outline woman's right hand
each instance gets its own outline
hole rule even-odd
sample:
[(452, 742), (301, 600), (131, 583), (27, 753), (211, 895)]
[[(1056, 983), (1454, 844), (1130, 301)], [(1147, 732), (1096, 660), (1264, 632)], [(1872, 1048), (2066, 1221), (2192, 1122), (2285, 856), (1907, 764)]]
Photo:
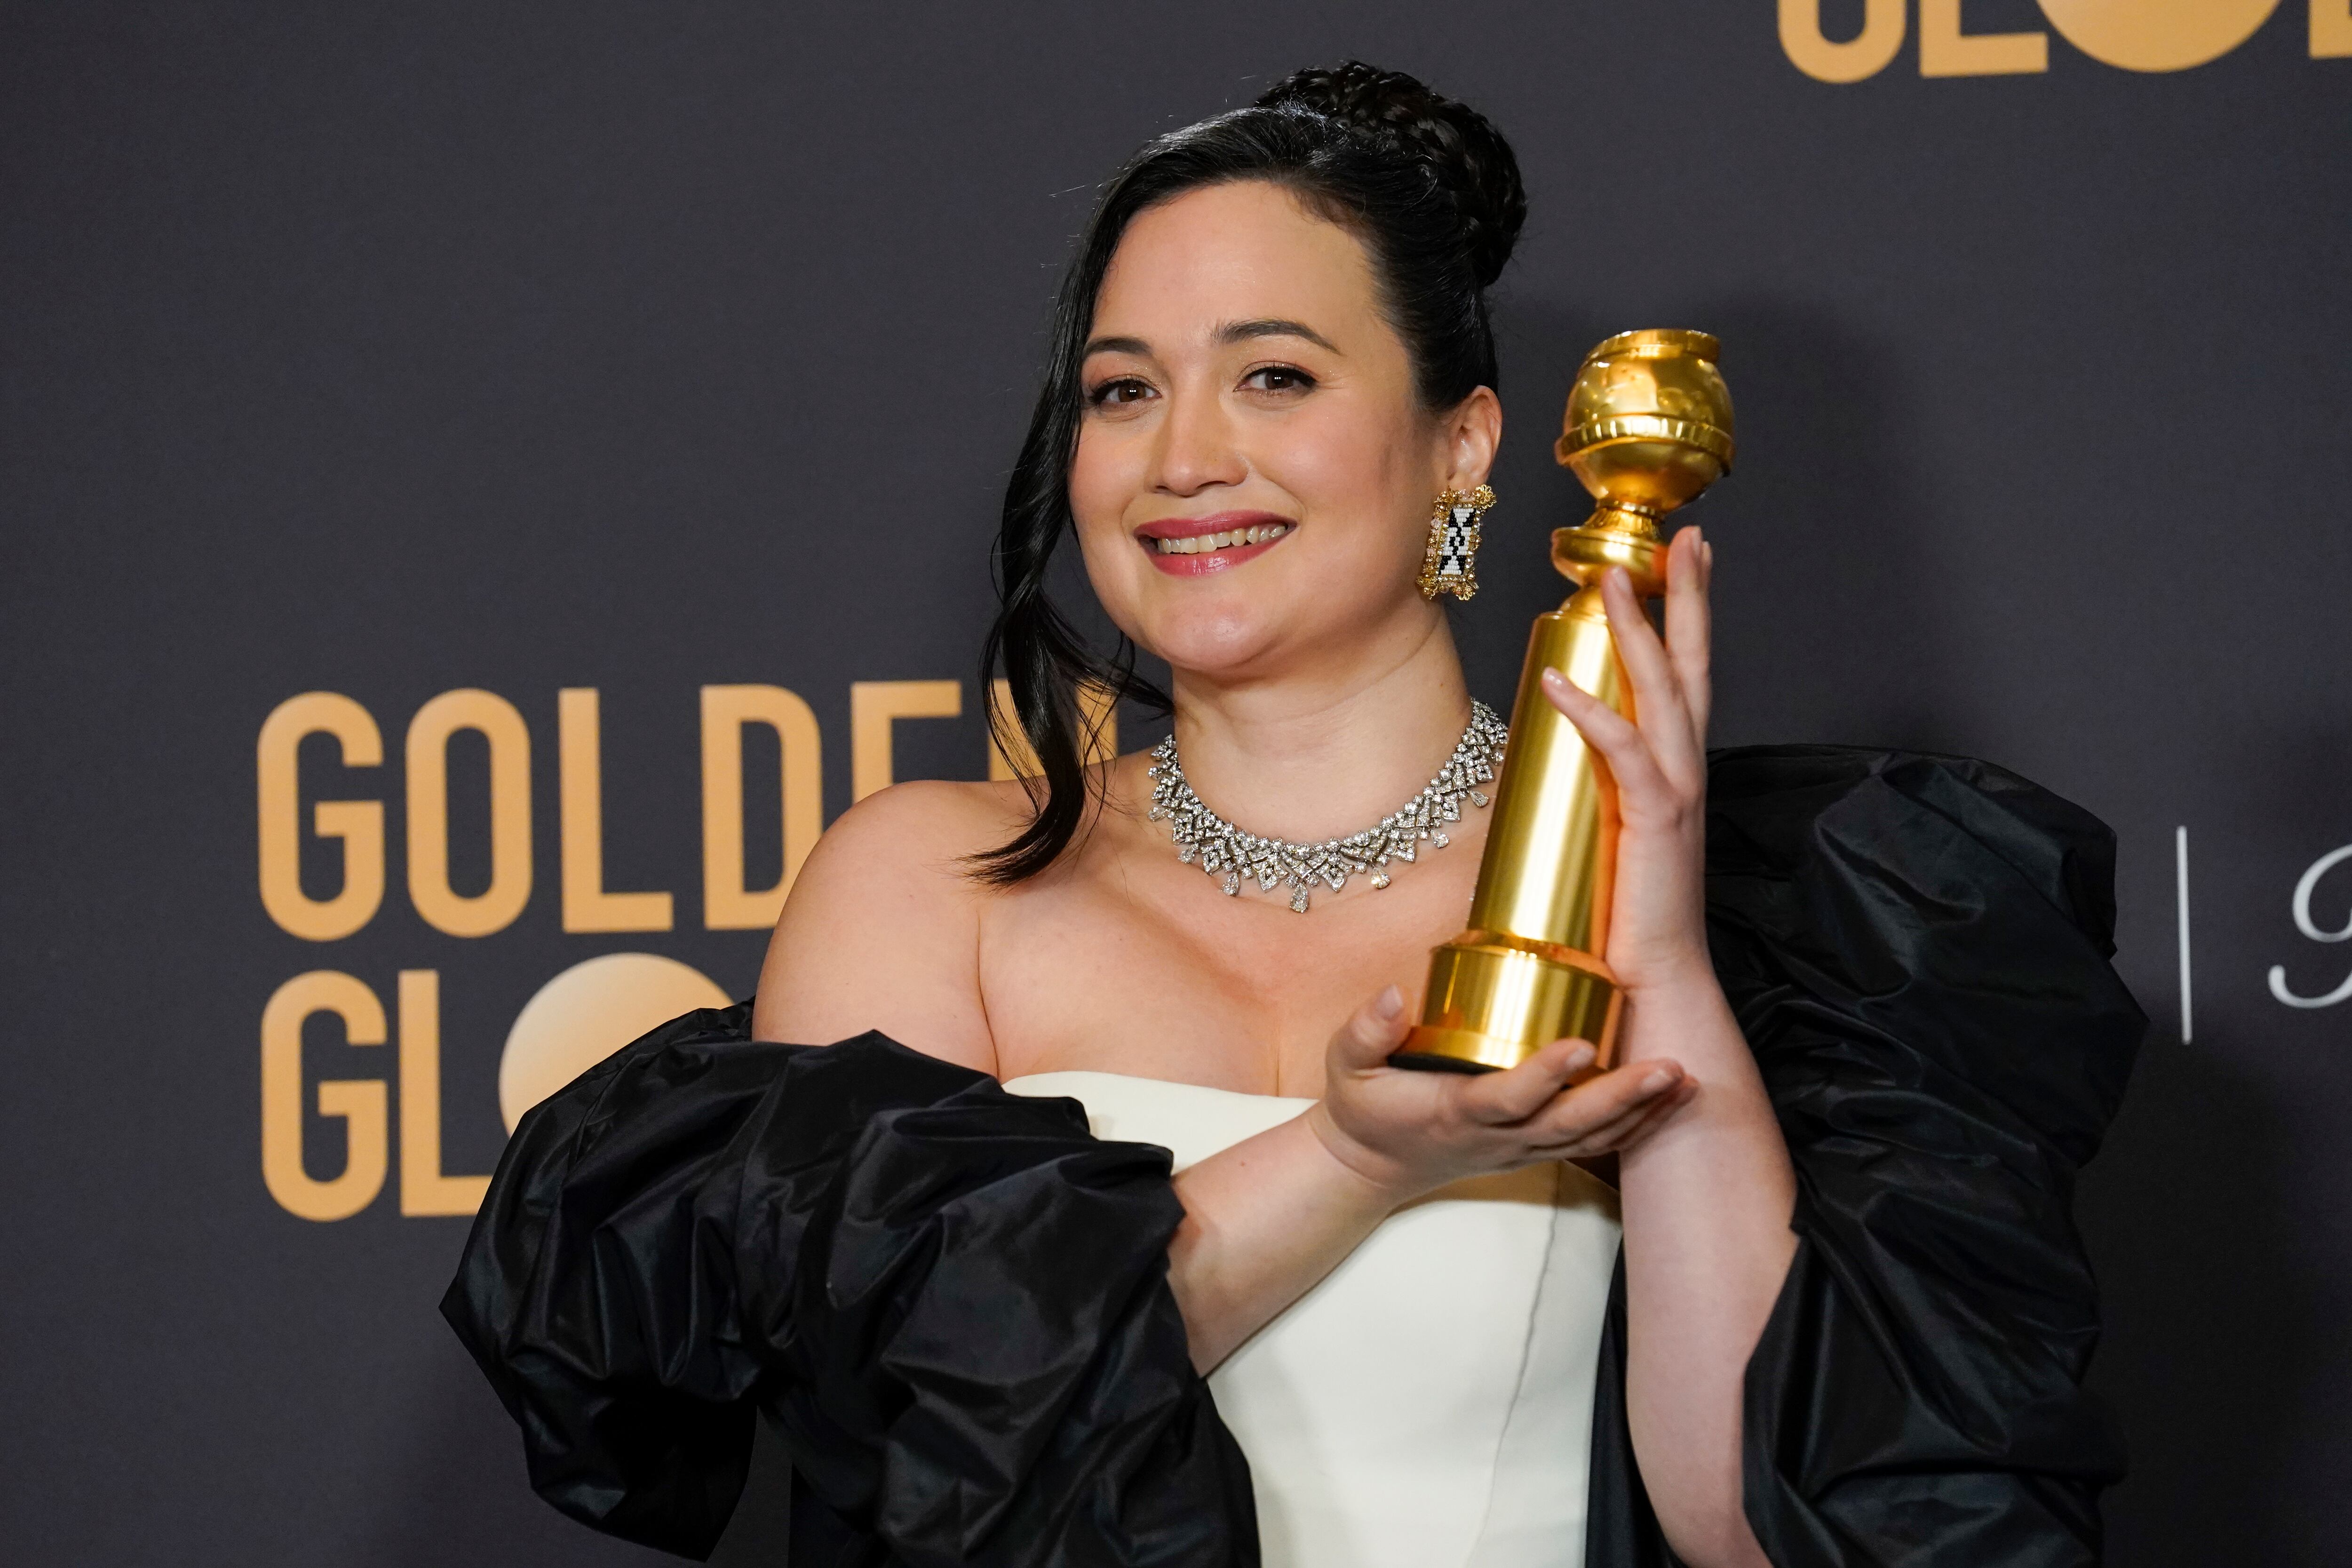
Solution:
[(1332, 1039), (1327, 1058), (1327, 1094), (1307, 1114), (1308, 1122), (1330, 1155), (1399, 1205), (1465, 1177), (1507, 1171), (1545, 1161), (1590, 1158), (1625, 1150), (1653, 1133), (1696, 1094), (1698, 1086), (1672, 1059), (1648, 1058), (1570, 1084), (1594, 1059), (1593, 1047), (1580, 1040), (1559, 1040), (1511, 1069), (1476, 1074), (1399, 1069), (1387, 1064), (1407, 1033), (1402, 996), (1392, 984), (1358, 1011)]

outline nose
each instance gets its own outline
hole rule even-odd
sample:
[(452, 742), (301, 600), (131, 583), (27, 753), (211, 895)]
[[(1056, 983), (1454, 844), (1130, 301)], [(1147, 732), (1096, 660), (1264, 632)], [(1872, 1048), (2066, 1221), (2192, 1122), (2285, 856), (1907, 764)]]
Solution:
[(1248, 463), (1234, 439), (1234, 426), (1221, 398), (1208, 388), (1181, 387), (1172, 390), (1160, 427), (1154, 489), (1188, 498), (1217, 485), (1239, 485), (1247, 477)]

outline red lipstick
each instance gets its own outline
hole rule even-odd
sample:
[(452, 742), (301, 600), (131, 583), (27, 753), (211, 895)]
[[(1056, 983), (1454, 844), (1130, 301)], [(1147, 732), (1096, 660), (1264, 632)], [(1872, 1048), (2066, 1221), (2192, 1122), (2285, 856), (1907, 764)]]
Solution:
[(1270, 512), (1234, 510), (1194, 517), (1165, 519), (1142, 525), (1134, 531), (1139, 546), (1161, 572), (1173, 576), (1203, 576), (1223, 572), (1255, 558), (1287, 538), (1297, 526), (1290, 520)]

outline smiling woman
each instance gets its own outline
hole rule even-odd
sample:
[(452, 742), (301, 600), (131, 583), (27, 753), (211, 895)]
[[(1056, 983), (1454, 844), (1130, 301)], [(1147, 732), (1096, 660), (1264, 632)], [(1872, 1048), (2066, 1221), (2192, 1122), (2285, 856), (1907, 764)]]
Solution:
[[(1486, 299), (1526, 214), (1516, 161), (1484, 117), (1408, 78), (1354, 64), (1291, 76), (1255, 104), (1153, 142), (1110, 181), (1062, 290), (1044, 387), (1003, 509), (1000, 616), (990, 637), (1043, 776), (1024, 782), (902, 784), (866, 797), (825, 834), (792, 888), (751, 1008), (688, 1014), (555, 1094), (517, 1131), (448, 1310), (526, 1425), (541, 1489), (600, 1527), (683, 1550), (707, 1550), (739, 1490), (753, 1405), (782, 1432), (795, 1468), (792, 1563), (1277, 1564), (1284, 1568), (1729, 1568), (1891, 1561), (2083, 1562), (2112, 1445), (2078, 1386), (2083, 1297), (2061, 1191), (2104, 1111), (2068, 1087), (2065, 1051), (2030, 1050), (1990, 1104), (1938, 1051), (1972, 1023), (2001, 1041), (2080, 1028), (2111, 1047), (2127, 1014), (2074, 900), (2101, 830), (2005, 774), (1811, 751), (1773, 755), (1714, 802), (1730, 876), (1707, 924), (1708, 545), (1687, 529), (1670, 546), (1663, 638), (1620, 572), (1602, 584), (1638, 726), (1552, 674), (1543, 691), (1607, 763), (1622, 814), (1607, 960), (1626, 997), (1615, 1070), (1573, 1038), (1483, 1077), (1392, 1068), (1429, 949), (1462, 927), (1502, 727), (1472, 700), (1425, 566), (1435, 513), (1484, 492), (1503, 428)], [(1172, 734), (1149, 752), (1082, 763), (1084, 683), (1172, 710)], [(1049, 563), (1070, 538), (1123, 645), (1089, 648), (1045, 595)], [(1972, 960), (1992, 927), (2032, 950), (2018, 1006)], [(1994, 1243), (1948, 1219), (1920, 1245), (1921, 1215), (2004, 1216)], [(1855, 799), (1822, 870), (1809, 837)], [(1167, 662), (1166, 694), (1134, 675), (1138, 647)]]
[[(1251, 180), (1195, 188), (1138, 215), (1105, 274), (1081, 363), (1084, 409), (1067, 488), (1089, 578), (1115, 625), (1189, 679), (1233, 679), (1255, 668), (1289, 669), (1307, 647), (1324, 647), (1349, 660), (1351, 671), (1410, 662), (1443, 624), (1411, 591), (1433, 494), (1478, 483), (1499, 440), (1500, 409), (1491, 386), (1478, 385), (1438, 413), (1423, 405), (1411, 349), (1390, 322), (1363, 244), (1283, 185)], [(1193, 580), (1263, 558), (1250, 579), (1162, 585), (1141, 566)], [(1369, 649), (1356, 646), (1366, 626), (1391, 630)], [(1225, 314), (1245, 301), (1262, 311), (1238, 321)]]

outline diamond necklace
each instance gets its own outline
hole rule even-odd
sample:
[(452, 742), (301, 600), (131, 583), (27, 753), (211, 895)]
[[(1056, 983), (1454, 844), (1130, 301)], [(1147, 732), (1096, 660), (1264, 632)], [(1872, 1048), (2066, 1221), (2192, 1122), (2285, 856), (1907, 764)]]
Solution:
[(1444, 826), (1459, 820), (1464, 798), (1481, 808), (1490, 805), (1490, 795), (1477, 787), (1494, 779), (1507, 741), (1507, 728), (1486, 705), (1474, 700), (1471, 720), (1444, 766), (1417, 795), (1370, 828), (1316, 845), (1259, 837), (1237, 826), (1210, 809), (1192, 789), (1182, 771), (1172, 733), (1153, 749), (1148, 776), (1155, 781), (1148, 820), (1169, 820), (1181, 863), (1198, 862), (1210, 876), (1223, 875), (1223, 891), (1235, 896), (1247, 878), (1264, 892), (1284, 884), (1291, 888), (1290, 909), (1303, 914), (1309, 908), (1309, 889), (1318, 881), (1336, 892), (1354, 875), (1369, 873), (1374, 889), (1389, 886), (1391, 860), (1414, 861), (1421, 839), (1443, 849), (1450, 841)]

